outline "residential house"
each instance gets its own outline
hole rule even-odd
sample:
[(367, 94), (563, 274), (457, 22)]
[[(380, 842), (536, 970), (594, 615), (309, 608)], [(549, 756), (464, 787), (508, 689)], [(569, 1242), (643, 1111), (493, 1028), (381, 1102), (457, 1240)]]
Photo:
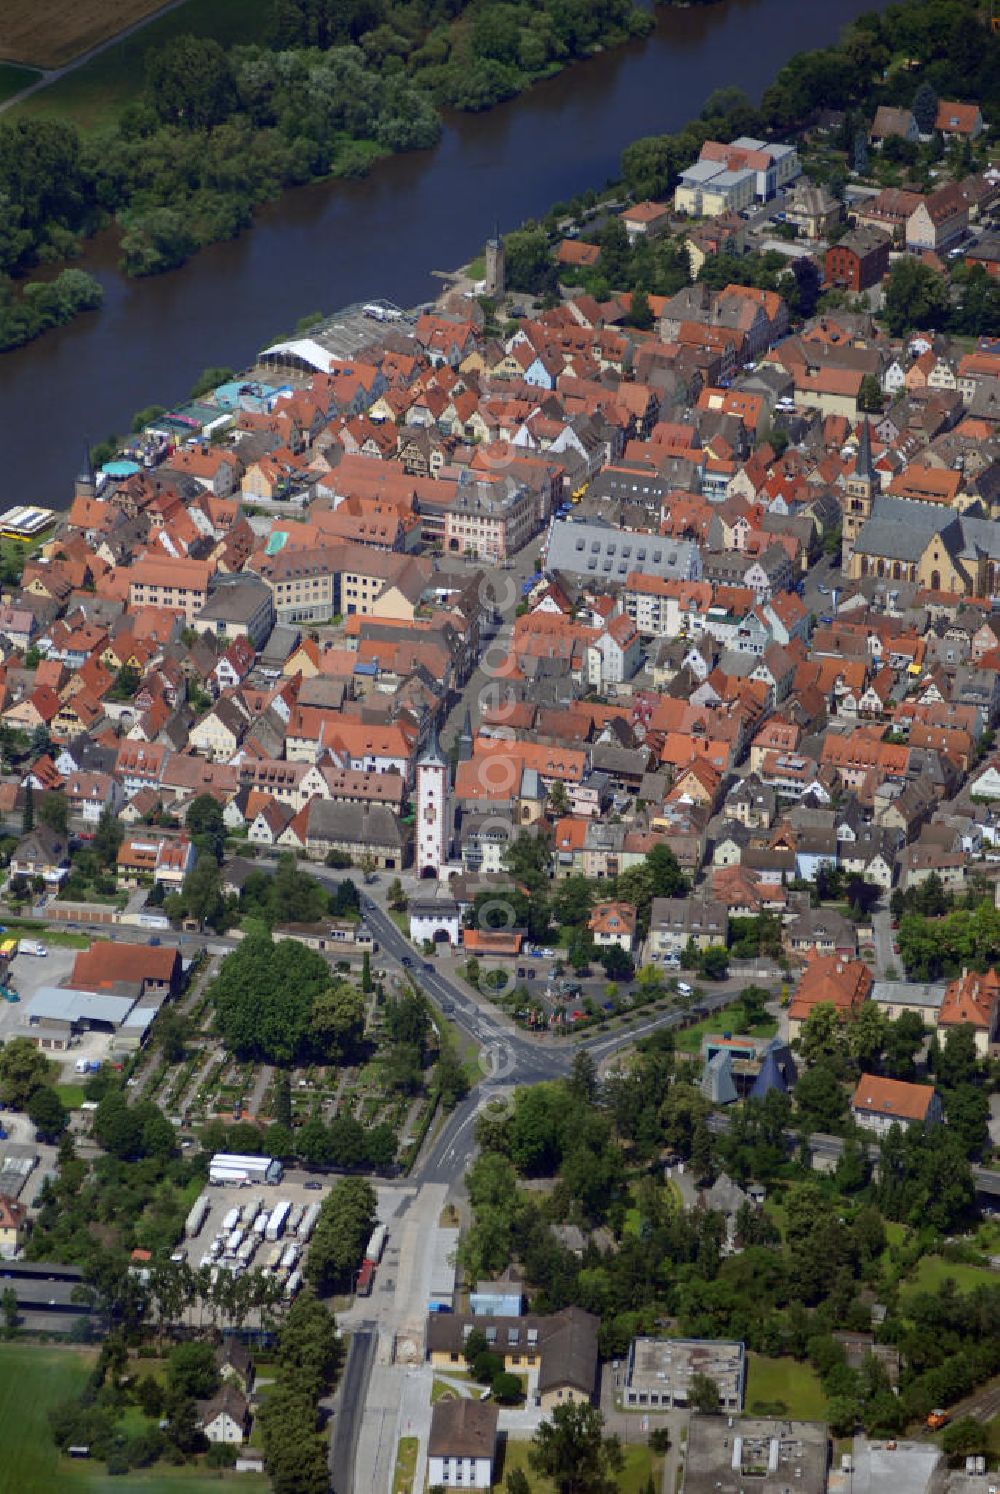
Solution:
[(430, 1487), (489, 1489), (494, 1481), (494, 1463), (499, 1410), (495, 1403), (470, 1397), (459, 1396), (437, 1400), (432, 1409), (428, 1446), (428, 1482)]
[(706, 897), (697, 895), (685, 898), (655, 898), (652, 902), (648, 943), (649, 957), (654, 961), (678, 959), (689, 945), (700, 951), (726, 943), (728, 934), (728, 914), (724, 905)]
[(636, 909), (629, 904), (618, 901), (599, 903), (592, 910), (587, 924), (598, 949), (615, 946), (630, 954), (633, 950), (636, 928)]
[(246, 1396), (233, 1383), (223, 1382), (218, 1391), (209, 1399), (198, 1403), (197, 1419), (200, 1430), (211, 1444), (241, 1445), (249, 1439), (252, 1420)]
[(862, 1074), (851, 1101), (851, 1115), (857, 1124), (881, 1137), (886, 1135), (894, 1124), (905, 1130), (915, 1124), (930, 1125), (939, 1123), (943, 1117), (941, 1102), (933, 1086), (905, 1082), (872, 1074)]
[(69, 874), (70, 860), (68, 841), (64, 835), (40, 823), (32, 830), (22, 837), (12, 855), (10, 863), (11, 876), (32, 879), (40, 877), (50, 889), (61, 885)]

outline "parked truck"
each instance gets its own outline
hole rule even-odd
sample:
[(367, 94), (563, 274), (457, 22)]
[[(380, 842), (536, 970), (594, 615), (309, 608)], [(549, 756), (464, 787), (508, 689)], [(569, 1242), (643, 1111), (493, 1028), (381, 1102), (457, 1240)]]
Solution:
[(224, 1235), (230, 1234), (240, 1221), (241, 1215), (241, 1209), (238, 1205), (228, 1211), (224, 1217), (222, 1222), (221, 1231)]
[(385, 1246), (387, 1235), (387, 1229), (385, 1224), (377, 1225), (370, 1238), (365, 1253), (365, 1258), (377, 1265), (381, 1258)]
[(280, 1260), (281, 1268), (291, 1270), (297, 1263), (301, 1253), (301, 1248), (296, 1242), (290, 1242), (284, 1249)]
[(188, 1239), (196, 1237), (200, 1231), (209, 1212), (210, 1205), (208, 1199), (202, 1196), (195, 1203), (190, 1211), (185, 1224), (185, 1234)]
[(320, 1204), (312, 1203), (306, 1209), (298, 1229), (298, 1236), (304, 1243), (309, 1241), (315, 1228), (320, 1212)]
[(284, 1231), (291, 1208), (291, 1203), (287, 1201), (279, 1201), (272, 1212), (268, 1224), (266, 1232), (266, 1238), (271, 1241), (276, 1241), (280, 1239)]

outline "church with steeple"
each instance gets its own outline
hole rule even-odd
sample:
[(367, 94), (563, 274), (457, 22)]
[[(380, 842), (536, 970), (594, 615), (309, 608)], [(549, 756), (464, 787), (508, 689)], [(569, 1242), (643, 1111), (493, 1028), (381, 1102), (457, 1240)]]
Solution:
[(853, 472), (847, 477), (843, 509), (842, 532), (842, 551), (841, 564), (843, 572), (847, 575), (855, 540), (863, 525), (870, 516), (873, 500), (880, 488), (878, 477), (873, 464), (869, 419), (865, 415), (861, 426), (858, 454)]

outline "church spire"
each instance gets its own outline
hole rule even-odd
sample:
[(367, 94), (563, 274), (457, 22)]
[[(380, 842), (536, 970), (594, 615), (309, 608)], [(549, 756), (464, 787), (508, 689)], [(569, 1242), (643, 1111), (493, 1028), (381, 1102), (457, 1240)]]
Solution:
[(863, 419), (860, 436), (859, 449), (856, 468), (857, 476), (863, 478), (871, 484), (875, 484), (876, 476), (873, 461), (871, 443), (870, 425), (867, 415)]
[(459, 749), (458, 755), (459, 761), (469, 761), (473, 755), (473, 734), (470, 707), (466, 706), (464, 720), (458, 741)]

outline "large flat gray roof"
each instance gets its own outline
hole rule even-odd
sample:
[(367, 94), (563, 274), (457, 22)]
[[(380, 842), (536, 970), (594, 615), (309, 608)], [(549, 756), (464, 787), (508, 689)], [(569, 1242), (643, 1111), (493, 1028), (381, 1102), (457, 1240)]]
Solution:
[(688, 541), (662, 537), (652, 533), (624, 531), (599, 522), (574, 522), (567, 520), (553, 522), (546, 557), (546, 569), (613, 581), (622, 586), (631, 570), (653, 576), (683, 580), (696, 579), (700, 576), (700, 553), (697, 546)]
[(135, 1004), (135, 998), (111, 995), (72, 988), (46, 986), (39, 989), (26, 1007), (24, 1015), (28, 1022), (47, 1019), (70, 1022), (85, 1020), (120, 1025), (125, 1021)]

